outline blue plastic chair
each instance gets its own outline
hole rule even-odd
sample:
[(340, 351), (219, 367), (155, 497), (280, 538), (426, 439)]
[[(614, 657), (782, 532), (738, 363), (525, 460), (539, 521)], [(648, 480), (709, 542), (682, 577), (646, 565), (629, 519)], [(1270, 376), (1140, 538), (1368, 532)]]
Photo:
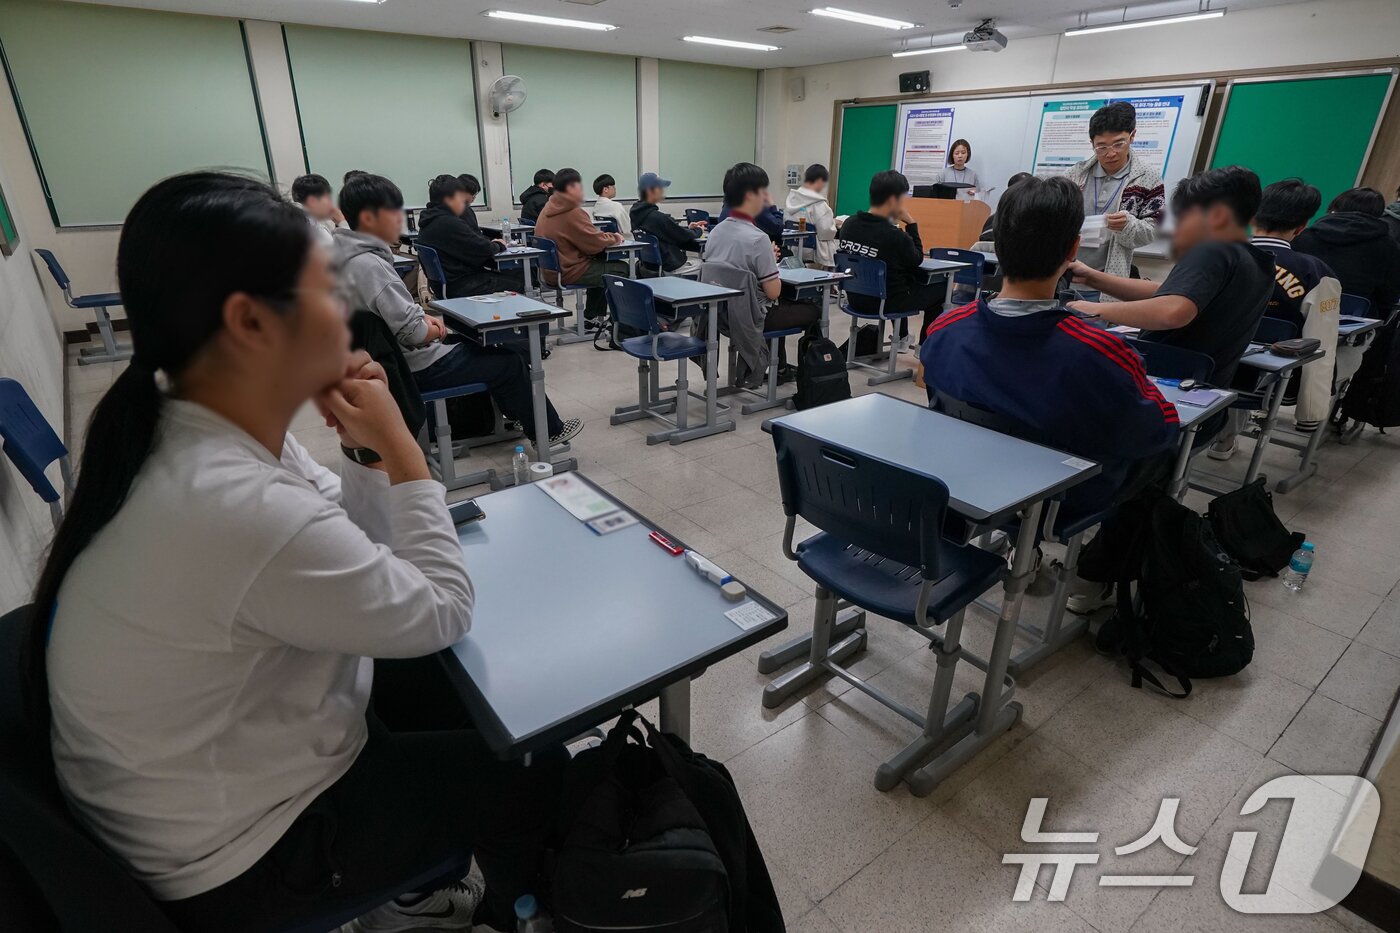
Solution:
[[(984, 276), (985, 255), (978, 251), (946, 248), (933, 248), (928, 251), (928, 257), (939, 260), (972, 263), (972, 268), (960, 270), (954, 273), (954, 301), (976, 301), (981, 295)], [(966, 293), (965, 288), (969, 288), (973, 291), (969, 298)]]
[[(913, 377), (913, 369), (896, 370), (898, 352), (895, 341), (891, 341), (885, 366), (872, 365), (856, 359), (856, 337), (860, 320), (878, 320), (878, 347), (885, 345), (885, 326), (887, 322), (914, 317), (921, 313), (916, 310), (894, 313), (886, 313), (887, 290), (886, 279), (887, 272), (885, 262), (838, 251), (834, 258), (836, 270), (852, 276), (842, 282), (843, 296), (839, 309), (853, 318), (850, 336), (847, 343), (847, 365), (849, 369), (862, 368), (878, 374), (867, 379), (870, 386)], [(876, 313), (862, 312), (853, 307), (847, 299), (852, 294), (878, 299), (879, 307)]]
[(49, 505), (54, 526), (58, 527), (63, 517), (62, 496), (45, 475), (47, 467), (58, 461), (64, 489), (72, 491), (73, 485), (68, 450), (35, 405), (21, 384), (10, 378), (0, 378), (0, 447), (37, 494)]
[(1209, 383), (1214, 370), (1214, 359), (1202, 353), (1154, 341), (1129, 338), (1125, 341), (1137, 351), (1144, 361), (1145, 369), (1150, 376), (1167, 379), (1192, 379), (1202, 383)]
[(594, 224), (600, 232), (616, 233), (620, 233), (620, 229), (616, 221), (612, 219), (604, 219), (594, 218)]
[(431, 292), (438, 299), (445, 299), (447, 283), (446, 275), (442, 265), (440, 256), (436, 249), (420, 244), (417, 248), (417, 253)]
[[(564, 283), (557, 245), (554, 240), (545, 237), (530, 235), (527, 244), (544, 251), (538, 258), (537, 266), (540, 273), (539, 284), (542, 291), (547, 286), (554, 288), (556, 295), (556, 305), (563, 309), (565, 292), (572, 292), (575, 297), (574, 313), (577, 320), (583, 320), (583, 294), (588, 290), (588, 286), (578, 284), (570, 285)], [(590, 339), (582, 334), (582, 330), (575, 334), (567, 334), (561, 339), (561, 343)], [(554, 274), (555, 283), (550, 286), (545, 277), (546, 272)]]
[[(611, 424), (620, 424), (646, 417), (654, 417), (682, 432), (688, 428), (688, 402), (690, 395), (686, 360), (704, 355), (707, 351), (706, 341), (700, 338), (662, 329), (652, 290), (645, 282), (611, 275), (604, 275), (604, 289), (614, 324), (613, 340), (624, 352), (638, 360), (638, 405), (618, 407), (611, 418)], [(666, 361), (677, 361), (677, 377), (673, 387), (659, 388), (659, 364)], [(666, 440), (671, 431), (648, 435), (648, 444)], [(641, 333), (636, 336), (621, 338), (619, 329), (624, 326)], [(662, 401), (661, 394), (674, 392), (674, 401)], [(675, 419), (665, 418), (665, 413), (674, 407)]]
[[(924, 735), (877, 769), (875, 787), (887, 791), (907, 776), (947, 737), (944, 730), (956, 664), (961, 656), (960, 638), (965, 608), (1007, 574), (1005, 559), (972, 546), (961, 546), (943, 537), (949, 494), (945, 484), (867, 456), (858, 450), (824, 442), (776, 421), (772, 425), (782, 503), (787, 518), (783, 550), (816, 585), (816, 604), (809, 661), (770, 683), (764, 690), (764, 707), (776, 708), (803, 687), (827, 673), (835, 674), (920, 727)], [(829, 641), (838, 606), (842, 601), (906, 625), (930, 641), (939, 660), (926, 718), (847, 671), (839, 662), (862, 647), (868, 633), (859, 629), (832, 645)], [(798, 517), (815, 525), (819, 532), (794, 547), (793, 538)], [(915, 793), (927, 792), (932, 782), (910, 778)]]
[(1340, 317), (1370, 317), (1371, 302), (1369, 298), (1353, 294), (1343, 293), (1340, 298)]
[(62, 291), (65, 301), (70, 308), (93, 310), (102, 347), (80, 349), (78, 361), (80, 365), (102, 362), (110, 362), (130, 359), (133, 352), (131, 344), (117, 341), (108, 308), (123, 306), (120, 293), (98, 293), (75, 297), (72, 292), (71, 281), (52, 252), (46, 249), (36, 249), (35, 253), (43, 260), (56, 283)]
[(713, 220), (711, 214), (707, 211), (700, 209), (688, 208), (684, 210), (684, 216), (687, 224), (702, 222), (713, 227)]

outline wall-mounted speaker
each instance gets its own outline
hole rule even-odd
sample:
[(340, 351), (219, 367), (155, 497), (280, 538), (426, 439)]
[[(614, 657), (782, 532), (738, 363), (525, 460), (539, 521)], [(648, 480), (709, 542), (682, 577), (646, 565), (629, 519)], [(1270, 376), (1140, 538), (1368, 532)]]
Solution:
[(800, 102), (805, 100), (805, 78), (798, 77), (791, 80), (789, 84), (790, 98), (792, 102)]
[(926, 92), (930, 89), (930, 71), (926, 71), (903, 73), (899, 75), (899, 89), (901, 93)]

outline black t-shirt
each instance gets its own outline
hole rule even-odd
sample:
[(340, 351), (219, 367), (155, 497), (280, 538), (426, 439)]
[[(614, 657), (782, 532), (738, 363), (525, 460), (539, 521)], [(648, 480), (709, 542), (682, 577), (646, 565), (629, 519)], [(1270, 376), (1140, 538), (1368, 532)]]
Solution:
[(1156, 294), (1183, 296), (1197, 305), (1198, 314), (1188, 325), (1175, 330), (1144, 334), (1145, 338), (1205, 354), (1214, 360), (1215, 366), (1211, 382), (1218, 386), (1229, 386), (1240, 359), (1254, 335), (1268, 304), (1274, 281), (1274, 261), (1272, 255), (1248, 243), (1212, 241), (1197, 246), (1178, 262)]

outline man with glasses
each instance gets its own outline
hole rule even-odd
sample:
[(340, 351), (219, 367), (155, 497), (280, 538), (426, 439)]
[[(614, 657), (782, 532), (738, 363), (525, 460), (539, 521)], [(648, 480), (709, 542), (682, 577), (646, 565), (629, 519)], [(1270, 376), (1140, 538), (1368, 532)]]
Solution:
[(1133, 250), (1153, 242), (1165, 208), (1165, 192), (1162, 178), (1154, 169), (1131, 151), (1136, 129), (1136, 115), (1133, 106), (1125, 101), (1115, 101), (1097, 110), (1090, 121), (1089, 133), (1094, 155), (1073, 167), (1067, 175), (1082, 191), (1086, 217), (1103, 216), (1103, 234), (1098, 246), (1080, 246), (1079, 260), (1089, 267), (1113, 275), (1127, 277), (1131, 275)]

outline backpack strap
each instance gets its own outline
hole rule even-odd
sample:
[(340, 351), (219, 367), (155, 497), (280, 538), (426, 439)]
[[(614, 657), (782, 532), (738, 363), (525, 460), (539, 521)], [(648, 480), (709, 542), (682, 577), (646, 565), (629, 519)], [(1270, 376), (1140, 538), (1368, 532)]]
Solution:
[(1192, 693), (1192, 685), (1190, 679), (1171, 670), (1167, 665), (1157, 662), (1168, 676), (1177, 680), (1182, 692), (1176, 693), (1169, 689), (1139, 660), (1129, 658), (1132, 675), (1131, 683), (1134, 688), (1141, 688), (1144, 680), (1165, 695), (1177, 699), (1185, 699)]

